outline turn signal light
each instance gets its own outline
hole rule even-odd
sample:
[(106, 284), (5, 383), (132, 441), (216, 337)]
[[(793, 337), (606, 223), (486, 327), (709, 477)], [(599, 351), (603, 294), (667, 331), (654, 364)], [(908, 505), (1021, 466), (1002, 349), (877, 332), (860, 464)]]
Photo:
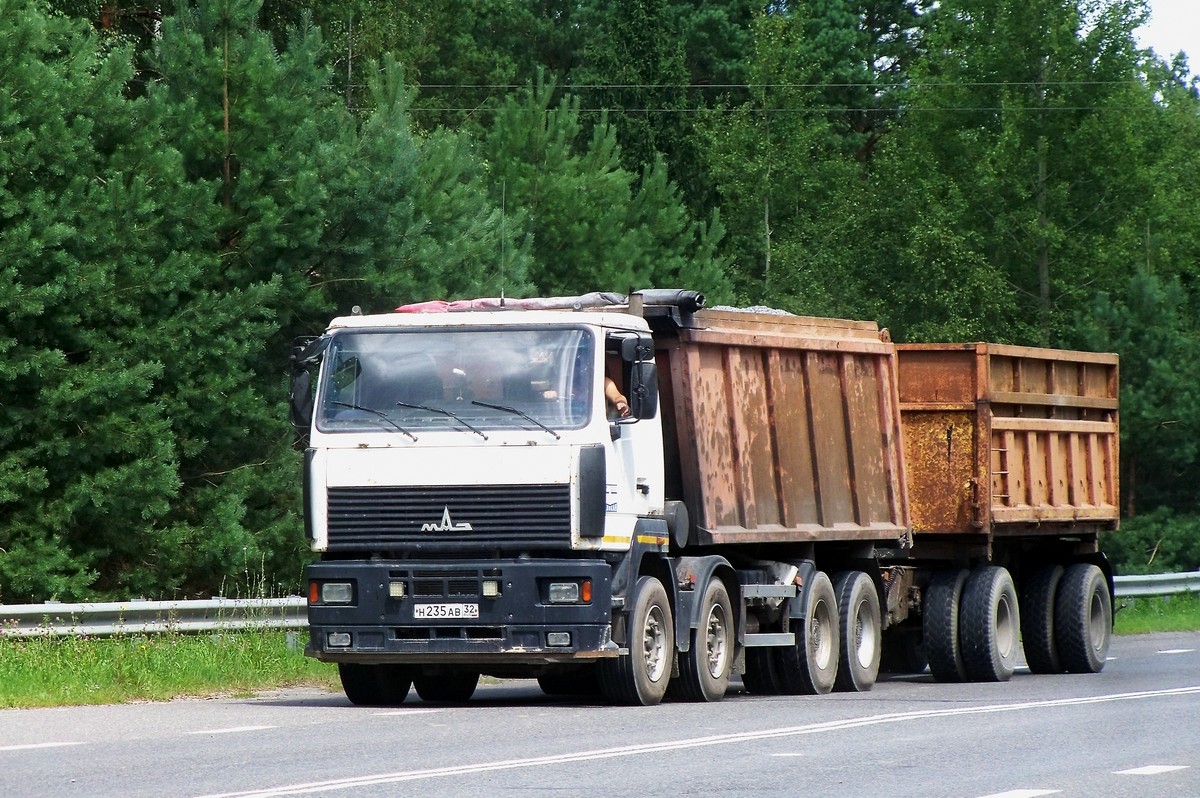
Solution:
[(308, 585), (308, 603), (312, 605), (329, 604), (349, 604), (353, 602), (354, 594), (353, 584), (349, 582), (330, 582), (310, 581)]

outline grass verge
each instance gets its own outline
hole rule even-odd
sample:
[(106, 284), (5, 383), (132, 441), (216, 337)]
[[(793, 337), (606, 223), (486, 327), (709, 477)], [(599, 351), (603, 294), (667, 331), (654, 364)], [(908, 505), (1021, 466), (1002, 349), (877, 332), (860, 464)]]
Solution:
[[(267, 630), (207, 635), (167, 634), (143, 636), (37, 638), (31, 639), (0, 638), (0, 708), (122, 703), (141, 700), (165, 700), (181, 696), (250, 695), (257, 691), (292, 686), (316, 686), (340, 692), (335, 667), (302, 656), (304, 633)], [(1200, 594), (1119, 600), (1115, 623), (1116, 634), (1200, 630)]]
[(1200, 630), (1200, 594), (1185, 593), (1169, 596), (1118, 599), (1115, 617), (1115, 633), (1120, 634), (1139, 634), (1157, 632)]
[(339, 689), (335, 667), (303, 656), (304, 633), (268, 630), (207, 635), (165, 634), (146, 636), (36, 638), (30, 639), (0, 638), (0, 708), (120, 703), (141, 700), (164, 700), (180, 696), (247, 695), (260, 690), (290, 686), (311, 685)]

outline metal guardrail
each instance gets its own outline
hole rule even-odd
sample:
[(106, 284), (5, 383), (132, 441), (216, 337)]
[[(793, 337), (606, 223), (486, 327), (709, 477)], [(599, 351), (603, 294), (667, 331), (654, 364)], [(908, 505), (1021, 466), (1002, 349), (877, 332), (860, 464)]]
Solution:
[(137, 634), (213, 632), (259, 629), (302, 629), (307, 626), (306, 601), (301, 597), (270, 599), (238, 599), (218, 598), (190, 601), (160, 601), (134, 600), (123, 602), (83, 603), (55, 603), (16, 605), (0, 605), (0, 637), (106, 636), (117, 634)]
[(1132, 598), (1171, 595), (1189, 592), (1200, 593), (1200, 571), (1182, 573), (1121, 576), (1115, 577), (1115, 594), (1117, 598)]
[[(89, 603), (54, 603), (15, 605), (0, 605), (0, 637), (105, 636), (117, 634), (132, 634), (214, 632), (256, 629), (303, 629), (307, 626), (306, 601), (301, 597), (270, 599), (234, 599), (220, 598), (192, 601), (156, 601), (134, 600), (123, 602)], [(1171, 595), (1189, 592), (1200, 593), (1200, 571), (1186, 573), (1122, 576), (1115, 577), (1115, 594), (1118, 599)]]

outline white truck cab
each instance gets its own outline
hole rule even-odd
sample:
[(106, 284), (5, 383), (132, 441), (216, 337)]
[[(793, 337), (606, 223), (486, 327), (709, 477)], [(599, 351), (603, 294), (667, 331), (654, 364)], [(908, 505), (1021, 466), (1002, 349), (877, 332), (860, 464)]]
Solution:
[[(305, 524), (311, 547), (321, 558), (309, 567), (310, 656), (339, 663), (349, 696), (371, 704), (415, 673), (418, 688), (437, 695), (456, 679), (472, 688), (481, 671), (528, 666), (532, 675), (548, 664), (617, 656), (620, 649), (612, 640), (612, 610), (628, 587), (617, 571), (633, 550), (667, 551), (668, 535), (664, 514), (663, 443), (652, 338), (644, 318), (615, 311), (489, 309), (456, 312), (355, 315), (334, 319), (323, 335), (294, 351), (293, 418), (304, 439)], [(628, 403), (622, 416), (604, 394), (609, 379)]]

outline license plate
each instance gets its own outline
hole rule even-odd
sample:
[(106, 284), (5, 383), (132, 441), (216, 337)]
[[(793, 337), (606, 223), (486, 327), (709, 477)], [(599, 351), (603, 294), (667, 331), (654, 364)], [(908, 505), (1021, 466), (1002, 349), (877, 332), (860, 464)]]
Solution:
[(413, 608), (413, 619), (475, 619), (479, 617), (479, 605), (472, 603), (429, 603), (427, 604), (416, 604)]

